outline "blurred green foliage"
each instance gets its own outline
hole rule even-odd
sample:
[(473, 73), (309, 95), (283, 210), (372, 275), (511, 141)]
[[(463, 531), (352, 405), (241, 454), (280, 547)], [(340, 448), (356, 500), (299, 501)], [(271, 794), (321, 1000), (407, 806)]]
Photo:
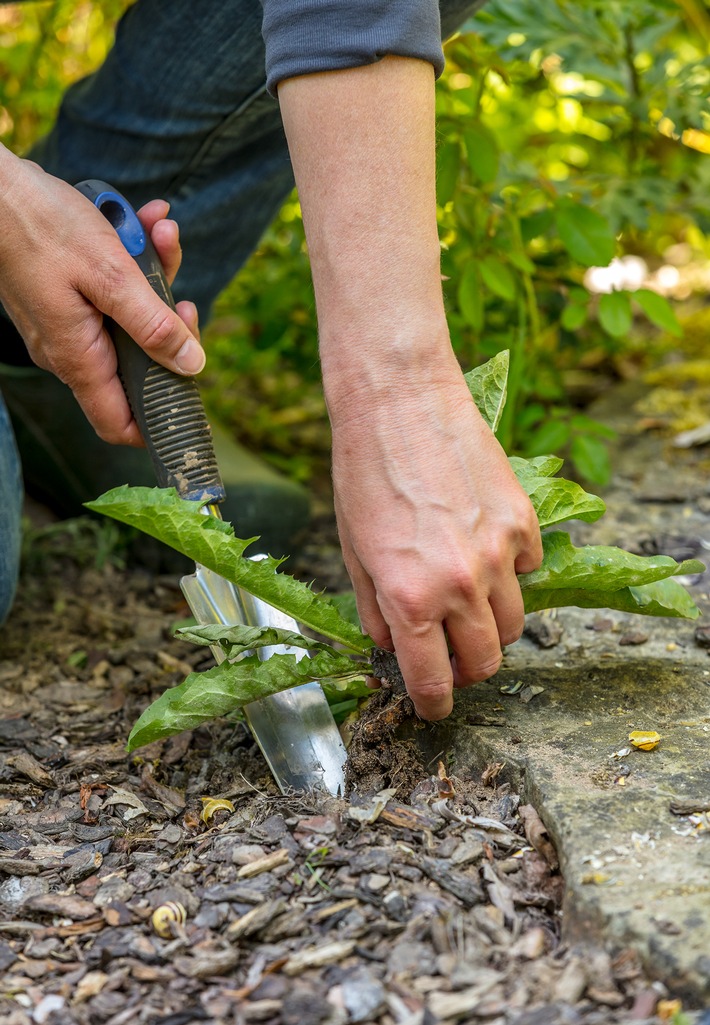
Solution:
[[(655, 329), (678, 336), (679, 324), (668, 302), (651, 290), (591, 295), (585, 286), (585, 270), (626, 254), (641, 254), (651, 267), (659, 265), (668, 246), (681, 242), (707, 258), (710, 223), (710, 17), (702, 0), (492, 0), (447, 46), (447, 70), (438, 87), (438, 195), (446, 297), (453, 345), (465, 370), (507, 347), (512, 351), (509, 402), (498, 434), (508, 450), (531, 456), (551, 451), (566, 452), (582, 476), (600, 485), (608, 478), (608, 430), (584, 414), (582, 400), (591, 389), (570, 389), (576, 367), (612, 367), (620, 360), (641, 362)], [(292, 196), (253, 257), (220, 298), (207, 337), (211, 358), (205, 378), (207, 404), (249, 443), (269, 453), (295, 475), (308, 478), (327, 465), (328, 428), (319, 382), (315, 313), (299, 206)], [(50, 123), (64, 87), (100, 63), (126, 0), (56, 0), (0, 6), (0, 141), (22, 152)]]

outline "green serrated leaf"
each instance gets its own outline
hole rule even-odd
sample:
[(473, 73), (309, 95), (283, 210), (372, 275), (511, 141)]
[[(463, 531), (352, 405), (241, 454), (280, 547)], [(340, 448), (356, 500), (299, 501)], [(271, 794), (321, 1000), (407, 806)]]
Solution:
[(280, 628), (265, 626), (252, 627), (244, 625), (227, 626), (220, 624), (188, 627), (178, 630), (175, 635), (180, 639), (203, 645), (219, 644), (227, 659), (233, 659), (246, 652), (276, 645), (285, 645), (315, 651), (329, 651), (334, 654), (338, 653), (331, 645), (305, 637), (298, 633)]
[(497, 430), (504, 408), (507, 395), (507, 383), (509, 367), (509, 350), (503, 350), (484, 364), (467, 373), (465, 378), (470, 391), (476, 405), (487, 424), (494, 432)]
[(677, 574), (704, 571), (703, 564), (693, 560), (680, 564), (668, 556), (641, 557), (617, 548), (602, 546), (573, 547), (568, 533), (556, 531), (543, 535), (543, 564), (537, 571), (519, 577), (526, 612), (570, 605), (592, 608), (609, 608), (649, 615), (695, 618), (700, 614), (691, 596), (680, 584), (670, 578)]
[(606, 332), (613, 337), (625, 337), (631, 328), (632, 318), (630, 297), (627, 292), (615, 291), (601, 296), (599, 303), (598, 315), (600, 323)]
[(640, 307), (649, 320), (658, 327), (676, 337), (682, 337), (683, 330), (671, 305), (666, 298), (648, 289), (640, 289), (632, 293), (632, 298)]
[(607, 266), (615, 256), (616, 242), (610, 226), (606, 219), (589, 207), (567, 199), (559, 199), (556, 204), (554, 213), (558, 234), (563, 244), (573, 259), (585, 266)]
[(261, 561), (253, 561), (242, 556), (250, 540), (237, 539), (230, 524), (201, 513), (197, 503), (181, 499), (174, 489), (165, 489), (122, 486), (106, 493), (96, 500), (87, 504), (88, 508), (133, 526), (160, 540), (295, 619), (300, 623), (356, 652), (364, 653), (373, 643), (355, 627), (344, 619), (330, 602), (316, 594), (306, 585), (276, 570), (282, 561), (269, 557)]
[(527, 460), (520, 457), (508, 457), (519, 482), (530, 498), (541, 528), (553, 526), (571, 519), (579, 519), (589, 522), (593, 522), (603, 515), (606, 507), (602, 499), (586, 492), (582, 487), (574, 482), (552, 476), (562, 465), (562, 461), (554, 457), (541, 457), (531, 460)]
[(576, 606), (582, 608), (608, 608), (628, 613), (662, 617), (696, 619), (701, 614), (688, 591), (677, 581), (669, 578), (642, 586), (625, 588), (614, 591), (598, 591), (592, 588), (567, 589), (563, 588), (546, 591), (523, 592), (525, 613), (557, 607)]
[(167, 690), (143, 712), (130, 734), (127, 747), (129, 751), (169, 736), (192, 729), (212, 719), (226, 715), (250, 702), (310, 681), (342, 676), (359, 677), (368, 670), (366, 665), (356, 664), (346, 654), (323, 651), (312, 657), (305, 656), (298, 661), (295, 655), (275, 654), (263, 662), (255, 655), (235, 663), (225, 662), (205, 672), (190, 674), (182, 684)]

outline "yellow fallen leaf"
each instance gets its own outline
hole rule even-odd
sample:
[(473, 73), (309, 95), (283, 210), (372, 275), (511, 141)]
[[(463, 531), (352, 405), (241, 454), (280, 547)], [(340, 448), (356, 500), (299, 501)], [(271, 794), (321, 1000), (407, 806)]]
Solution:
[(656, 1009), (656, 1016), (662, 1021), (669, 1021), (679, 1014), (682, 1009), (682, 1004), (681, 1000), (676, 999), (674, 1000), (660, 1000)]
[(608, 874), (600, 871), (585, 873), (581, 878), (582, 884), (589, 885), (602, 885), (609, 881), (612, 877)]
[(200, 817), (205, 824), (208, 824), (216, 812), (223, 810), (232, 813), (235, 811), (234, 805), (228, 799), (219, 799), (206, 797), (202, 797), (203, 807)]
[(640, 749), (649, 751), (654, 749), (659, 743), (661, 739), (660, 735), (655, 731), (633, 731), (628, 734), (628, 739), (633, 746)]

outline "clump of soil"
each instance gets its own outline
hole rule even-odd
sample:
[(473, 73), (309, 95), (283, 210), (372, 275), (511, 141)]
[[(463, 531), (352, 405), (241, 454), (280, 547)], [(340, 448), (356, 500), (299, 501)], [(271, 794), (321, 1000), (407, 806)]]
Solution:
[(370, 661), (380, 686), (361, 708), (359, 716), (352, 726), (346, 769), (346, 790), (367, 793), (393, 787), (411, 790), (421, 778), (424, 768), (424, 756), (414, 743), (396, 738), (397, 728), (416, 717), (414, 706), (406, 691), (401, 672), (394, 653), (377, 648), (370, 653)]

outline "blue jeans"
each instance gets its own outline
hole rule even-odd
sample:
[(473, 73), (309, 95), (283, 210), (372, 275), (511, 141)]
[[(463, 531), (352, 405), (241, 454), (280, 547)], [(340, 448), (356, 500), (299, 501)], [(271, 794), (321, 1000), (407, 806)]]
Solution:
[[(167, 200), (179, 225), (184, 259), (174, 286), (175, 299), (191, 298), (205, 321), (215, 298), (246, 260), (294, 184), (278, 103), (266, 93), (260, 3), (256, 0), (172, 0), (141, 0), (130, 7), (119, 23), (114, 46), (101, 69), (67, 90), (54, 129), (28, 154), (48, 172), (73, 184), (88, 177), (107, 180), (137, 206), (158, 196)], [(5, 467), (17, 460), (12, 434), (5, 416), (0, 422), (0, 498), (6, 497), (0, 506), (0, 618), (12, 595), (19, 556), (19, 478), (16, 471), (6, 476)], [(449, 34), (482, 0), (442, 0), (442, 26)]]
[(0, 626), (5, 620), (13, 600), (18, 578), (21, 540), (20, 530), (23, 492), (19, 459), (9, 418), (4, 402), (0, 396)]

